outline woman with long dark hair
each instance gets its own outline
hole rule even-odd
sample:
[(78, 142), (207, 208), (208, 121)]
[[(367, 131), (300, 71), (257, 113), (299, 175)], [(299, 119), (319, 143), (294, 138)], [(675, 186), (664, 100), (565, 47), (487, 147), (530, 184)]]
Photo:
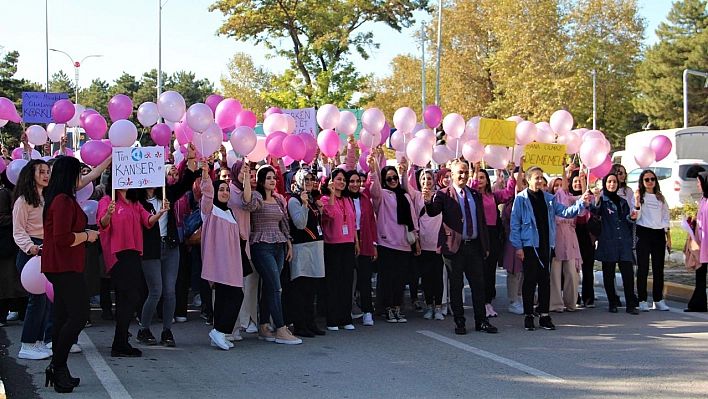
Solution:
[(46, 384), (52, 383), (56, 392), (70, 392), (80, 383), (80, 379), (72, 377), (67, 366), (67, 361), (70, 350), (89, 317), (89, 306), (86, 285), (83, 274), (86, 260), (86, 242), (93, 243), (98, 237), (98, 231), (86, 230), (87, 218), (81, 207), (76, 200), (75, 195), (80, 183), (80, 162), (72, 157), (60, 157), (53, 165), (53, 176), (44, 192), (44, 241), (42, 251), (42, 271), (53, 285), (55, 313), (52, 328), (53, 358), (46, 370)]
[(656, 174), (650, 170), (643, 170), (639, 177), (639, 188), (634, 194), (634, 209), (638, 214), (636, 222), (636, 229), (637, 291), (640, 311), (649, 311), (647, 300), (647, 284), (650, 256), (651, 261), (653, 281), (652, 286), (652, 297), (654, 304), (654, 309), (665, 311), (670, 310), (663, 299), (664, 277), (664, 254), (665, 248), (671, 251), (670, 222), (669, 206), (661, 192)]
[[(272, 166), (263, 166), (258, 171), (256, 177), (257, 184), (256, 189), (248, 199), (245, 190), (243, 200), (246, 210), (251, 211), (251, 253), (254, 266), (262, 280), (262, 291), (259, 303), (260, 314), (258, 338), (265, 341), (283, 344), (301, 344), (302, 340), (293, 336), (284, 323), (281, 295), (280, 275), (286, 261), (290, 261), (292, 257), (292, 244), (287, 219), (284, 199), (279, 195), (275, 193), (276, 185), (276, 172)], [(268, 324), (271, 316), (277, 332), (272, 334)]]
[[(19, 248), (16, 261), (17, 270), (21, 274), (26, 263), (33, 257), (40, 253), (44, 237), (43, 220), (44, 199), (42, 195), (50, 180), (50, 170), (46, 162), (40, 159), (32, 160), (21, 170), (13, 193), (14, 203), (12, 214), (13, 218), (13, 234), (15, 242)], [(52, 352), (45, 344), (45, 328), (49, 319), (50, 303), (45, 294), (29, 294), (29, 299), (22, 330), (21, 345), (18, 357), (22, 359), (40, 360), (48, 358)]]
[(169, 201), (164, 199), (161, 209), (153, 216), (139, 203), (136, 189), (115, 189), (116, 199), (106, 195), (99, 201), (97, 216), (102, 237), (101, 242), (107, 271), (112, 277), (116, 291), (116, 324), (111, 353), (111, 357), (138, 357), (143, 354), (140, 350), (131, 346), (128, 341), (128, 332), (133, 313), (139, 305), (140, 297), (140, 283), (143, 278), (141, 266), (143, 251), (143, 227), (151, 228), (170, 207)]
[(617, 193), (619, 197), (625, 199), (631, 207), (634, 206), (634, 191), (629, 187), (627, 183), (627, 179), (628, 175), (626, 169), (623, 165), (619, 164), (613, 164), (611, 169), (609, 173), (617, 175), (618, 183), (618, 188)]
[(379, 264), (378, 284), (381, 288), (381, 306), (387, 310), (386, 321), (390, 323), (404, 323), (408, 321), (401, 312), (407, 274), (409, 269), (413, 267), (413, 254), (419, 255), (421, 251), (418, 235), (418, 219), (414, 216), (413, 200), (402, 185), (407, 185), (407, 179), (400, 180), (400, 175), (407, 176), (408, 161), (404, 158), (398, 166), (398, 170), (392, 166), (386, 166), (379, 171), (376, 161), (371, 155), (367, 160), (370, 168), (369, 177), (371, 181), (371, 195), (377, 215)]
[(697, 243), (699, 246), (699, 259), (700, 265), (696, 270), (696, 275), (695, 288), (684, 312), (707, 312), (708, 308), (706, 290), (706, 278), (708, 267), (708, 172), (699, 172), (697, 178), (697, 185), (702, 193), (702, 197), (700, 201), (696, 218), (695, 235)]

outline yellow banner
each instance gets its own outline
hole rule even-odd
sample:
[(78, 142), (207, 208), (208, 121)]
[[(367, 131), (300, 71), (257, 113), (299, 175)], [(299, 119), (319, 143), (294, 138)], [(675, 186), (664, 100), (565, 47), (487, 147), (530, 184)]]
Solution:
[(551, 144), (534, 142), (524, 146), (524, 168), (527, 169), (532, 166), (537, 166), (543, 169), (544, 172), (550, 174), (562, 174), (563, 170), (563, 165), (566, 149), (566, 145), (556, 144)]
[(513, 121), (499, 120), (495, 119), (481, 118), (479, 126), (479, 141), (485, 145), (492, 145), (509, 147), (513, 147), (515, 144), (515, 131), (517, 122)]

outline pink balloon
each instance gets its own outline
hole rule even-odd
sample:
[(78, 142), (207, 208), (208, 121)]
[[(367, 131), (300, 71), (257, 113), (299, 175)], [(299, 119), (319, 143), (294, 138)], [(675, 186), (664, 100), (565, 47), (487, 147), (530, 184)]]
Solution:
[(377, 108), (369, 108), (363, 112), (361, 118), (361, 122), (363, 127), (370, 132), (380, 132), (384, 126), (385, 122), (385, 117), (382, 111)]
[(528, 121), (523, 121), (518, 123), (515, 130), (516, 134), (516, 142), (519, 144), (524, 145), (528, 144), (532, 142), (536, 139), (537, 135), (537, 129), (536, 125), (532, 122)]
[(435, 105), (430, 105), (425, 108), (423, 114), (423, 118), (425, 123), (428, 127), (433, 128), (437, 127), (440, 123), (442, 119), (443, 114), (439, 106)]
[(79, 124), (81, 127), (85, 129), (84, 122), (85, 124), (85, 119), (90, 115), (94, 114), (98, 114), (98, 112), (96, 110), (92, 109), (86, 109), (85, 111), (81, 113), (79, 120), (80, 121)]
[(52, 116), (56, 124), (69, 122), (73, 118), (75, 111), (73, 104), (71, 101), (64, 99), (58, 101), (53, 105), (52, 110)]
[(323, 154), (329, 157), (334, 157), (339, 149), (339, 138), (338, 133), (331, 129), (327, 129), (320, 132), (317, 138), (317, 142), (319, 147)]
[(21, 273), (21, 283), (27, 292), (37, 295), (44, 294), (46, 291), (45, 285), (47, 280), (43, 273), (41, 273), (41, 256), (34, 256), (24, 266)]
[(455, 158), (459, 158), (463, 156), (462, 149), (463, 151), (464, 144), (461, 139), (452, 138), (448, 138), (446, 141), (446, 146), (450, 149), (453, 159)]
[(286, 154), (294, 160), (300, 160), (304, 159), (307, 152), (306, 144), (302, 138), (298, 135), (287, 135), (282, 142), (282, 145), (284, 149)]
[(317, 110), (316, 118), (318, 125), (323, 129), (333, 129), (337, 126), (340, 116), (340, 111), (335, 105), (331, 104), (326, 104), (322, 106)]
[[(206, 104), (198, 103), (189, 107), (186, 113), (186, 121), (192, 130), (198, 132), (205, 132), (214, 122), (214, 115), (211, 109)], [(230, 123), (233, 123), (235, 117), (231, 119)]]
[(23, 168), (27, 165), (28, 161), (23, 159), (16, 159), (9, 163), (6, 167), (6, 175), (8, 179), (12, 184), (16, 184), (20, 173)]
[(436, 144), (436, 137), (434, 132), (432, 130), (428, 129), (422, 129), (416, 133), (414, 137), (418, 137), (423, 138), (430, 143), (431, 146)]
[(670, 139), (664, 135), (658, 135), (653, 138), (650, 143), (650, 147), (655, 153), (657, 162), (662, 160), (666, 158), (670, 153), (672, 148), (672, 144)]
[(589, 130), (584, 133), (582, 139), (584, 141), (586, 141), (590, 139), (605, 139), (605, 136), (601, 131), (597, 130)]
[(606, 156), (604, 161), (597, 167), (596, 168), (592, 168), (591, 171), (596, 177), (600, 178), (604, 178), (610, 171), (612, 167), (612, 162), (610, 157)]
[(394, 114), (393, 119), (394, 125), (397, 129), (403, 133), (407, 133), (411, 131), (415, 126), (417, 117), (415, 111), (408, 107), (402, 107), (397, 110)]
[(358, 162), (360, 169), (366, 173), (368, 173), (370, 169), (367, 162), (367, 158), (370, 153), (368, 152), (370, 151), (362, 151), (359, 158)]
[(216, 108), (215, 113), (215, 117), (216, 123), (220, 126), (222, 130), (229, 132), (234, 129), (236, 117), (242, 110), (242, 105), (236, 100), (231, 97), (220, 102)]
[(130, 118), (133, 111), (133, 104), (131, 99), (127, 96), (123, 94), (119, 94), (110, 99), (108, 105), (108, 109), (109, 115), (112, 121), (115, 122), (118, 120), (126, 119)]
[(237, 114), (235, 120), (235, 127), (243, 126), (247, 126), (254, 130), (257, 123), (257, 119), (256, 115), (252, 112), (248, 110), (243, 110)]
[[(370, 149), (369, 145), (368, 145), (361, 141), (363, 140), (358, 140), (357, 142), (357, 146), (363, 151), (369, 151)], [(363, 133), (366, 130), (362, 130)]]
[(175, 136), (178, 141), (182, 146), (193, 141), (194, 133), (191, 129), (186, 122), (186, 118), (184, 116), (181, 121), (175, 123)]
[(560, 135), (564, 135), (572, 129), (574, 122), (572, 115), (568, 111), (564, 110), (558, 110), (553, 113), (550, 119), (550, 125), (553, 131)]
[(436, 145), (433, 150), (433, 154), (432, 159), (439, 165), (443, 165), (451, 159), (452, 159), (453, 152), (445, 145)]
[(536, 141), (543, 143), (553, 143), (555, 140), (555, 134), (548, 122), (540, 122), (536, 124), (537, 132)]
[[(65, 155), (71, 157), (75, 156), (74, 155), (74, 153), (72, 149), (70, 148), (65, 148)], [(59, 155), (60, 155), (58, 150), (54, 152), (53, 155), (55, 157)], [(33, 155), (32, 159), (36, 159)], [(33, 150), (33, 154), (35, 151), (37, 150)]]
[(559, 144), (563, 144), (567, 145), (566, 150), (566, 154), (577, 154), (583, 141), (575, 134), (570, 132), (562, 136), (559, 136), (557, 142)]
[(151, 130), (151, 136), (156, 145), (163, 146), (169, 146), (172, 137), (172, 133), (170, 128), (167, 124), (163, 123), (158, 123), (153, 126)]
[(257, 142), (257, 138), (256, 134), (253, 129), (247, 126), (238, 126), (233, 132), (229, 140), (231, 144), (234, 151), (239, 154), (243, 155), (248, 154), (253, 151), (256, 146)]
[(197, 153), (202, 156), (206, 157), (216, 152), (222, 144), (222, 131), (219, 125), (215, 123), (212, 123), (211, 127), (202, 133), (194, 133), (193, 142)]
[(264, 120), (268, 118), (268, 116), (272, 115), (273, 114), (283, 114), (282, 110), (280, 108), (274, 107), (269, 107), (264, 114)]
[(0, 173), (3, 173), (6, 169), (7, 165), (4, 160), (0, 160)]
[(446, 115), (443, 121), (443, 128), (448, 136), (456, 138), (460, 138), (463, 133), (465, 129), (465, 120), (461, 115), (454, 113)]
[(405, 149), (406, 141), (409, 141), (406, 137), (402, 132), (397, 130), (398, 131), (393, 132), (391, 136), (391, 145), (395, 150), (400, 151), (404, 151)]
[(634, 158), (637, 164), (641, 168), (646, 168), (650, 166), (655, 160), (656, 156), (654, 152), (650, 147), (646, 146), (641, 146), (636, 148), (634, 152)]
[(391, 129), (389, 123), (386, 121), (384, 124), (384, 126), (381, 131), (381, 138), (378, 144), (379, 145), (384, 145), (384, 144), (389, 137), (390, 135), (390, 131)]
[(272, 133), (266, 137), (266, 149), (270, 155), (277, 158), (281, 158), (287, 154), (283, 147), (283, 143), (284, 139), (288, 136), (285, 132), (277, 131)]
[(337, 131), (342, 134), (347, 135), (353, 135), (358, 125), (358, 121), (355, 115), (349, 111), (341, 111), (339, 115), (339, 120), (337, 124)]
[(94, 200), (87, 200), (80, 205), (82, 209), (87, 216), (88, 219), (87, 224), (90, 225), (96, 225), (96, 215), (98, 206), (98, 202)]
[(94, 140), (99, 140), (103, 138), (106, 132), (108, 127), (107, 122), (103, 116), (97, 113), (93, 113), (86, 116), (82, 125), (86, 132), (89, 137)]
[(500, 146), (486, 146), (485, 148), (484, 161), (489, 165), (496, 169), (505, 169), (509, 162), (509, 153), (506, 147)]
[(381, 140), (381, 133), (379, 132), (373, 133), (365, 129), (360, 132), (360, 140), (368, 149), (373, 148), (377, 146)]
[(216, 113), (216, 109), (219, 103), (223, 101), (224, 97), (220, 95), (216, 94), (212, 94), (205, 100), (205, 104), (211, 109), (214, 114)]
[(581, 159), (584, 164), (590, 168), (596, 168), (602, 164), (606, 158), (607, 154), (604, 150), (604, 144), (601, 140), (597, 139), (590, 139), (583, 142), (581, 146), (579, 151)]
[(93, 188), (93, 183), (89, 182), (86, 186), (76, 192), (76, 199), (79, 204), (80, 204), (86, 201), (90, 198), (93, 193), (94, 187)]
[(462, 154), (468, 161), (473, 163), (481, 161), (485, 154), (485, 149), (484, 145), (480, 142), (476, 140), (472, 140), (465, 143), (462, 147)]
[(524, 120), (522, 117), (518, 116), (511, 116), (505, 119), (508, 121), (513, 121), (517, 123), (518, 124), (524, 121)]
[(288, 134), (293, 134), (296, 128), (296, 122), (294, 118), (292, 115), (284, 113), (283, 115), (286, 119), (288, 124), (287, 129), (285, 132)]
[(53, 303), (54, 301), (54, 292), (52, 283), (47, 280), (45, 283), (45, 290), (47, 297), (49, 300), (49, 301)]
[(261, 136), (257, 136), (257, 141), (256, 146), (252, 152), (247, 155), (248, 160), (254, 162), (259, 162), (265, 159), (268, 154), (265, 144), (266, 138), (265, 136)]
[(17, 160), (22, 159), (23, 148), (19, 147), (17, 148), (16, 148), (11, 152), (11, 156), (12, 160)]
[(317, 142), (315, 138), (311, 135), (306, 133), (299, 134), (305, 143), (307, 151), (305, 157), (302, 159), (307, 162), (311, 162), (316, 154), (317, 148)]
[(5, 97), (0, 97), (0, 119), (12, 121), (14, 123), (20, 123), (21, 119), (13, 102)]
[(433, 146), (424, 138), (418, 137), (414, 137), (406, 147), (406, 154), (413, 164), (423, 167), (427, 165), (432, 159), (433, 151)]
[(81, 151), (81, 158), (83, 162), (90, 166), (95, 167), (97, 166), (107, 159), (112, 153), (111, 146), (99, 140), (92, 140), (87, 142), (82, 146)]
[(263, 126), (263, 130), (266, 136), (270, 135), (271, 133), (279, 131), (284, 133), (288, 128), (288, 119), (284, 115), (277, 113), (271, 113), (264, 121)]
[(184, 99), (177, 91), (165, 91), (159, 97), (157, 103), (159, 114), (166, 120), (172, 122), (180, 121), (183, 117), (186, 111), (186, 104)]

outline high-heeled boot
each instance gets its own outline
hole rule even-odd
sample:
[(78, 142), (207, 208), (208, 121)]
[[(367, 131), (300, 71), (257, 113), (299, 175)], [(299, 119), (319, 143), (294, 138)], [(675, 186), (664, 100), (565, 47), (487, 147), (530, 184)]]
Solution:
[(56, 392), (61, 393), (69, 393), (73, 391), (74, 387), (69, 379), (70, 377), (68, 369), (66, 366), (58, 366), (51, 364), (45, 369), (45, 387), (49, 386), (53, 386)]

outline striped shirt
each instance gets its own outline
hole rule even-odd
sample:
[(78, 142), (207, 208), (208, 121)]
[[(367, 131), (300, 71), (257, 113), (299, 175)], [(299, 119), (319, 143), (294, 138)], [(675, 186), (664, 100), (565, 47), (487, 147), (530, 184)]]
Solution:
[(255, 200), (248, 204), (244, 204), (245, 209), (251, 211), (251, 225), (250, 244), (261, 243), (285, 243), (290, 237), (290, 232), (283, 206), (281, 200), (276, 198), (276, 203), (270, 203), (265, 201), (259, 192), (253, 190), (252, 195)]

